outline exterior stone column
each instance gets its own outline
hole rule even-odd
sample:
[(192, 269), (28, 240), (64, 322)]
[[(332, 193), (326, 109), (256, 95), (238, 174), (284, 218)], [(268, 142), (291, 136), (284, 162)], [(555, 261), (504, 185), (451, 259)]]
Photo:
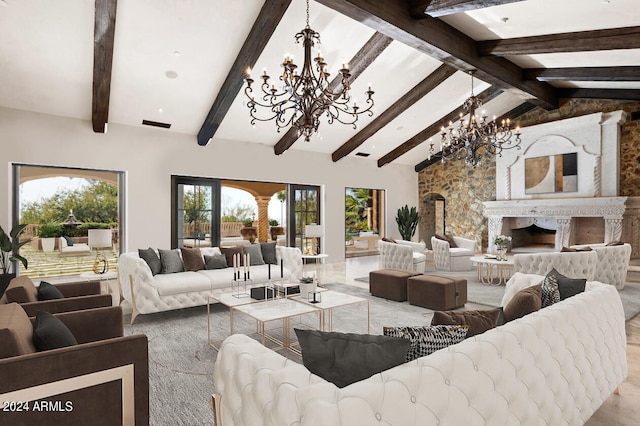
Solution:
[(268, 205), (271, 199), (271, 196), (255, 196), (255, 199), (258, 206), (258, 242), (264, 242), (268, 241), (269, 228), (268, 219)]
[(616, 217), (609, 217), (605, 216), (605, 233), (604, 242), (608, 243), (612, 241), (620, 241), (622, 232), (622, 218)]
[(559, 250), (563, 247), (567, 247), (569, 246), (571, 226), (571, 217), (560, 217), (556, 218), (557, 228), (555, 236), (555, 249)]
[(488, 253), (496, 253), (496, 247), (494, 243), (494, 240), (496, 236), (501, 234), (503, 225), (503, 216), (488, 216)]

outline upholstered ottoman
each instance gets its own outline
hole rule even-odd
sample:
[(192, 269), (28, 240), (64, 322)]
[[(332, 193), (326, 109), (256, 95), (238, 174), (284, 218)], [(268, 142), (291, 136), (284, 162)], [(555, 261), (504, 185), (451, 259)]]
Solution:
[(410, 304), (419, 306), (435, 310), (448, 310), (464, 306), (467, 301), (467, 280), (463, 278), (440, 275), (421, 275), (411, 277), (407, 279), (407, 297)]
[(391, 300), (402, 302), (407, 300), (407, 279), (418, 274), (419, 273), (400, 270), (390, 269), (383, 269), (381, 270), (371, 271), (369, 275), (369, 281), (370, 293), (374, 296), (380, 297)]

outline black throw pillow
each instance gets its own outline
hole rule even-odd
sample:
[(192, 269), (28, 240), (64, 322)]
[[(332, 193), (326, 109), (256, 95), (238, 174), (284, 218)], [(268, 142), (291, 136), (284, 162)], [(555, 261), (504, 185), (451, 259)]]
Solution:
[(57, 287), (45, 281), (41, 281), (38, 290), (38, 297), (37, 295), (39, 301), (58, 299), (63, 299), (64, 296)]
[(310, 330), (295, 329), (302, 353), (303, 364), (308, 370), (341, 388), (358, 381), (366, 379), (373, 375), (404, 363), (410, 343), (407, 339), (376, 335), (329, 332)]
[(264, 242), (259, 244), (262, 252), (262, 256), (265, 264), (271, 264), (276, 265), (278, 264), (277, 260), (276, 251), (276, 243), (274, 242), (268, 243)]
[(77, 345), (77, 341), (71, 332), (63, 322), (48, 312), (42, 311), (38, 311), (35, 319), (33, 331), (33, 341), (35, 348), (39, 351), (43, 351)]
[(159, 257), (156, 253), (151, 247), (147, 249), (139, 249), (138, 251), (139, 255), (148, 265), (151, 271), (154, 276), (160, 273), (162, 269), (162, 265)]

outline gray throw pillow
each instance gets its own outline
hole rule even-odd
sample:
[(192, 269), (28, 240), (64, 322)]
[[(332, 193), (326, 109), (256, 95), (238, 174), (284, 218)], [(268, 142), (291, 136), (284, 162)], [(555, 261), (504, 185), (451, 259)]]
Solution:
[(39, 301), (59, 299), (63, 299), (65, 297), (60, 290), (55, 286), (45, 281), (41, 281), (38, 287), (38, 299)]
[(207, 270), (223, 269), (228, 267), (226, 260), (226, 256), (222, 254), (216, 255), (211, 256), (207, 255), (204, 256), (205, 268)]
[(250, 266), (256, 266), (265, 264), (263, 258), (260, 244), (253, 244), (242, 247), (244, 254), (249, 254), (250, 258)]
[(147, 249), (139, 249), (138, 251), (139, 255), (148, 265), (151, 270), (152, 275), (156, 275), (162, 272), (162, 264), (159, 257), (156, 253), (151, 247)]
[(159, 249), (160, 256), (160, 260), (162, 265), (162, 272), (160, 272), (164, 274), (173, 273), (184, 272), (184, 266), (178, 250), (173, 250)]
[(38, 311), (33, 326), (33, 341), (35, 348), (39, 351), (44, 351), (76, 345), (78, 344), (74, 336), (65, 324), (59, 319), (48, 312)]
[(278, 264), (276, 252), (276, 242), (267, 243), (265, 242), (259, 244), (262, 252), (263, 261), (267, 264), (271, 264), (276, 265)]
[(377, 335), (355, 334), (295, 329), (302, 353), (303, 364), (308, 370), (341, 388), (358, 381), (366, 379), (377, 373), (390, 369), (405, 362), (405, 358), (410, 344), (409, 340)]
[(417, 358), (428, 355), (438, 350), (460, 342), (465, 339), (469, 328), (469, 325), (437, 325), (433, 326), (397, 327), (383, 327), (383, 335), (393, 337), (401, 337), (409, 340), (411, 344), (406, 355), (406, 361), (411, 361)]

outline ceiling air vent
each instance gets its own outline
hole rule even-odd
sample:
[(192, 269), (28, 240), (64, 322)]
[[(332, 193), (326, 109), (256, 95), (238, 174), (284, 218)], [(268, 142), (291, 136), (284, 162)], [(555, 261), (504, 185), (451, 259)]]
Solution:
[(354, 155), (362, 157), (366, 157), (370, 156), (370, 153), (358, 152)]
[(143, 120), (141, 124), (151, 126), (169, 129), (171, 126), (171, 124), (147, 120)]

